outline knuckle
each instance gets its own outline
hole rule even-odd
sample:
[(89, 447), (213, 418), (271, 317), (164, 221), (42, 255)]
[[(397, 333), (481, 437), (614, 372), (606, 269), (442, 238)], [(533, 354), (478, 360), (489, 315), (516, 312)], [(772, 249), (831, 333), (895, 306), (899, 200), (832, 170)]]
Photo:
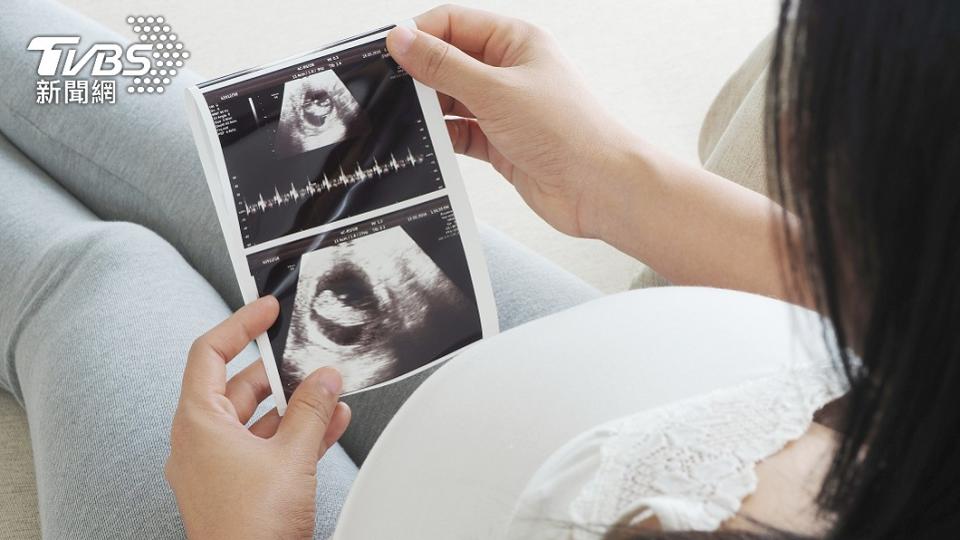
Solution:
[(321, 421), (325, 423), (329, 421), (333, 413), (336, 400), (332, 393), (325, 389), (320, 389), (315, 392), (302, 396), (296, 403), (304, 412), (312, 414)]
[(306, 506), (297, 505), (288, 508), (284, 518), (289, 520), (290, 528), (294, 531), (298, 531), (301, 533), (296, 535), (298, 537), (307, 537), (311, 536), (315, 525), (315, 510), (312, 505)]
[(521, 40), (525, 40), (532, 36), (534, 26), (533, 24), (523, 19), (517, 18), (509, 18), (509, 26), (510, 35)]
[(537, 24), (527, 23), (527, 35), (532, 39), (539, 42), (548, 43), (553, 43), (554, 39), (553, 32)]
[(535, 46), (546, 47), (552, 46), (554, 42), (553, 34), (548, 30), (534, 23), (526, 21), (521, 21), (519, 32), (524, 41)]
[[(450, 2), (446, 2), (430, 9), (426, 13), (432, 16), (440, 18), (441, 17), (449, 21), (451, 17), (463, 11), (464, 10), (463, 6)], [(445, 33), (449, 31), (448, 29)]]
[(192, 403), (188, 403), (183, 406), (177, 411), (171, 424), (170, 433), (170, 444), (172, 450), (176, 450), (182, 446), (186, 446), (199, 435), (202, 431), (201, 425), (205, 418), (205, 413), (196, 405)]
[(538, 24), (521, 19), (512, 19), (511, 31), (517, 43), (522, 44), (528, 47), (541, 48), (551, 48), (555, 46), (555, 40), (551, 32)]
[(446, 60), (450, 49), (450, 45), (442, 41), (438, 40), (429, 47), (426, 55), (424, 71), (429, 78), (434, 79), (442, 76), (446, 67)]
[(194, 340), (191, 345), (188, 352), (188, 357), (193, 357), (201, 353), (201, 352), (206, 346), (206, 340), (205, 335), (201, 335)]
[(535, 23), (528, 21), (523, 21), (523, 27), (525, 34), (531, 37), (538, 38), (545, 38), (551, 35), (546, 29), (539, 25)]

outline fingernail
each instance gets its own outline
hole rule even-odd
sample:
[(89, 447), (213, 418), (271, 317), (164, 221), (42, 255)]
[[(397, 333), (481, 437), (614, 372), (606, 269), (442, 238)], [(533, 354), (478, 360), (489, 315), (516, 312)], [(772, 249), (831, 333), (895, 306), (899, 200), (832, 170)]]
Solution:
[(398, 26), (389, 32), (388, 37), (392, 45), (392, 51), (394, 54), (401, 55), (405, 54), (410, 48), (413, 42), (416, 38), (416, 33), (404, 26)]
[(317, 376), (317, 382), (334, 395), (339, 395), (342, 388), (342, 378), (337, 370), (330, 368), (322, 368)]

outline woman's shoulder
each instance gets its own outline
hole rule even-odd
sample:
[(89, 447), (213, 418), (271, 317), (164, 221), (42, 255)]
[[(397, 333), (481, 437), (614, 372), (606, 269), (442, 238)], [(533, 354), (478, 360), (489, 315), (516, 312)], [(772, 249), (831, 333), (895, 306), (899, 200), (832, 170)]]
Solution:
[(654, 523), (666, 530), (715, 530), (740, 512), (743, 501), (758, 489), (758, 463), (776, 454), (809, 433), (815, 411), (841, 395), (845, 389), (840, 375), (828, 362), (786, 366), (782, 371), (696, 397), (621, 418), (590, 429), (566, 443), (547, 459), (532, 477), (517, 504), (510, 529), (512, 538), (527, 538), (551, 524), (562, 527), (572, 537), (596, 537), (606, 526)]

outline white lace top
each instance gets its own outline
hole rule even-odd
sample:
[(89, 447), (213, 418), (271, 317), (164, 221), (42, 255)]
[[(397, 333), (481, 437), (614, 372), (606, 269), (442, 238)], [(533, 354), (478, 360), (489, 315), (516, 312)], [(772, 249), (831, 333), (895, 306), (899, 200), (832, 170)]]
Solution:
[(816, 364), (793, 365), (771, 375), (698, 397), (612, 421), (581, 434), (554, 453), (532, 477), (519, 501), (509, 531), (508, 538), (597, 538), (610, 526), (636, 524), (656, 516), (664, 530), (713, 531), (738, 512), (742, 500), (756, 489), (757, 479), (754, 466), (806, 432), (817, 409), (842, 395), (846, 389), (840, 372), (826, 360)]

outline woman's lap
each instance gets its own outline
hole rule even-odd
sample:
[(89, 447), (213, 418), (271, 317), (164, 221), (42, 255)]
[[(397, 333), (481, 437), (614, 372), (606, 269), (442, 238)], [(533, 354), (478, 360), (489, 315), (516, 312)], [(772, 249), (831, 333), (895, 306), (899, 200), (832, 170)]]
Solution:
[[(6, 4), (0, 34), (0, 64), (5, 84), (0, 100), (0, 131), (20, 149), (101, 219), (133, 222), (145, 226), (169, 242), (216, 289), (232, 308), (238, 307), (241, 301), (209, 192), (205, 183), (184, 111), (184, 88), (202, 80), (197, 74), (182, 69), (163, 95), (118, 95), (116, 104), (88, 105), (36, 104), (36, 89), (38, 53), (25, 51), (26, 44), (36, 35), (80, 35), (84, 44), (99, 42), (123, 42), (127, 39), (56, 3), (44, 0)], [(117, 87), (122, 94), (122, 80)]]
[[(18, 44), (37, 34), (83, 35), (83, 42), (123, 40), (107, 29), (56, 4), (43, 1), (13, 6), (5, 16), (0, 36), (0, 62), (5, 72), (4, 80), (21, 82), (8, 85), (4, 96), (0, 96), (0, 131), (100, 218), (138, 223), (164, 237), (216, 289), (232, 309), (239, 305), (240, 298), (213, 207), (183, 112), (183, 88), (202, 79), (189, 71), (181, 71), (165, 95), (121, 96), (116, 105), (90, 106), (60, 106), (35, 104), (36, 56), (24, 54)], [(481, 227), (481, 235), (489, 265), (501, 326), (505, 329), (599, 296), (598, 291), (488, 227)], [(377, 392), (350, 398), (356, 420), (342, 441), (352, 456), (360, 463), (384, 425), (407, 396), (430, 372)]]
[[(100, 221), (0, 136), (0, 189), (17, 195), (17, 204), (0, 208), (0, 228), (6, 257), (0, 258), (3, 289), (0, 295), (0, 341), (5, 360), (0, 381), (24, 405), (29, 419), (44, 536), (96, 538), (180, 537), (182, 533), (176, 505), (161, 472), (168, 449), (169, 426), (176, 403), (187, 349), (198, 333), (231, 313), (218, 294), (167, 243), (147, 229), (130, 223)], [(357, 470), (338, 445), (319, 463), (318, 531), (322, 536), (331, 533), (341, 505)], [(231, 373), (255, 359), (256, 349), (249, 347), (230, 368)]]
[[(167, 453), (169, 425), (176, 402), (186, 352), (195, 336), (231, 313), (219, 295), (169, 244), (147, 229), (127, 222), (102, 222), (0, 135), (0, 188), (18, 195), (18, 204), (0, 208), (0, 236), (7, 256), (0, 261), (0, 275), (6, 276), (0, 294), (0, 341), (5, 361), (0, 372), (0, 386), (11, 392), (26, 409), (30, 423), (42, 524), (46, 536), (109, 537), (176, 537), (182, 535), (176, 506), (161, 471)], [(500, 314), (504, 329), (592, 298), (598, 293), (575, 278), (535, 257), (488, 227), (481, 232), (499, 303), (510, 306)], [(430, 372), (377, 391), (354, 396), (355, 423), (345, 440), (360, 462), (396, 409)], [(318, 537), (331, 532), (357, 468), (339, 445), (332, 448), (318, 466)], [(231, 374), (257, 358), (252, 345), (230, 367)]]
[[(25, 405), (31, 424), (43, 524), (47, 535), (57, 537), (59, 531), (88, 531), (90, 536), (115, 536), (120, 530), (149, 535), (180, 534), (176, 510), (159, 468), (167, 452), (167, 436), (187, 348), (196, 335), (225, 317), (240, 301), (210, 197), (182, 111), (182, 88), (200, 79), (184, 71), (164, 96), (139, 96), (98, 107), (39, 105), (35, 103), (36, 58), (22, 48), (36, 34), (82, 35), (84, 42), (118, 40), (111, 32), (55, 4), (42, 1), (8, 6), (0, 33), (0, 61), (7, 84), (0, 100), (0, 131), (57, 181), (52, 181), (0, 136), (0, 181), (8, 193), (22, 194), (16, 206), (0, 210), (0, 233), (6, 253), (0, 297), (0, 340), (6, 353), (0, 383)], [(502, 328), (508, 328), (599, 296), (594, 289), (488, 227), (480, 227)], [(430, 372), (378, 390), (349, 398), (356, 416), (342, 443), (360, 463), (395, 410)], [(355, 470), (338, 446), (320, 464), (321, 485), (320, 532), (330, 530)], [(251, 346), (230, 370), (251, 362), (257, 353)]]

